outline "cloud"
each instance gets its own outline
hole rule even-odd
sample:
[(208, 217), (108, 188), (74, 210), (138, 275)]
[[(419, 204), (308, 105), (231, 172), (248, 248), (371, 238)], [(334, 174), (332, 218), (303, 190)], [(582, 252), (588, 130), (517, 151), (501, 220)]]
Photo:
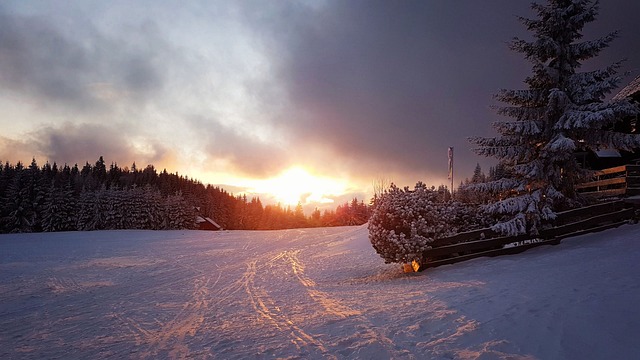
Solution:
[(8, 162), (14, 164), (20, 161), (24, 163), (28, 161), (33, 158), (38, 158), (41, 154), (35, 152), (28, 142), (12, 139), (0, 136), (0, 153), (2, 157), (0, 160), (1, 163)]
[(280, 144), (267, 142), (251, 136), (245, 127), (241, 126), (236, 127), (222, 125), (220, 121), (212, 118), (201, 116), (192, 116), (186, 122), (196, 137), (196, 134), (204, 145), (203, 150), (207, 157), (207, 161), (211, 162), (223, 160), (228, 165), (229, 169), (225, 169), (243, 176), (255, 178), (264, 178), (274, 176), (290, 165), (289, 151)]
[[(487, 73), (482, 69), (470, 70), (469, 59), (488, 49), (479, 48), (474, 43), (487, 40), (478, 38), (477, 32), (461, 33), (454, 23), (466, 20), (488, 28), (496, 15), (474, 14), (474, 10), (483, 10), (478, 4), (457, 13), (442, 5), (420, 2), (393, 4), (386, 2), (344, 2), (336, 1), (319, 8), (306, 8), (292, 3), (272, 11), (272, 19), (263, 17), (252, 20), (276, 63), (277, 75), (286, 88), (291, 106), (288, 125), (297, 148), (312, 145), (328, 147), (347, 164), (351, 163), (360, 172), (420, 173), (432, 173), (439, 168), (446, 172), (446, 148), (451, 145), (466, 144), (465, 136), (474, 134), (471, 124), (478, 121), (478, 114), (488, 113), (487, 104), (491, 97), (491, 90), (486, 91), (484, 100), (477, 94), (476, 71)], [(503, 46), (503, 42), (496, 40), (495, 47)], [(287, 15), (288, 22), (277, 21)], [(469, 129), (466, 134), (460, 129)]]
[(111, 95), (119, 93), (118, 101), (143, 101), (158, 93), (163, 87), (162, 64), (172, 52), (158, 34), (156, 26), (150, 22), (141, 23), (128, 37), (108, 38), (90, 25), (80, 28), (64, 29), (44, 16), (11, 13), (0, 8), (0, 85), (6, 90), (23, 97), (36, 104), (49, 106), (68, 107), (85, 112), (99, 110), (104, 111), (113, 105), (113, 96), (107, 97), (96, 89), (109, 87)]
[[(124, 15), (110, 28), (76, 17), (64, 17), (54, 8), (52, 17), (36, 12), (29, 15), (0, 8), (0, 86), (10, 95), (37, 110), (18, 114), (39, 114), (39, 118), (25, 118), (35, 130), (28, 134), (12, 134), (14, 139), (27, 136), (32, 140), (23, 147), (46, 158), (67, 162), (83, 162), (101, 155), (119, 161), (158, 161), (170, 159), (180, 167), (205, 156), (207, 160), (224, 160), (231, 169), (245, 175), (260, 176), (277, 173), (286, 162), (286, 151), (272, 141), (277, 137), (268, 121), (261, 121), (273, 113), (278, 104), (275, 85), (270, 85), (260, 69), (256, 70), (261, 60), (238, 34), (231, 40), (227, 30), (215, 33), (201, 16), (165, 8), (163, 16), (156, 18), (147, 13), (139, 19), (127, 19), (127, 11), (135, 13), (144, 7), (115, 8), (115, 14)], [(181, 18), (179, 25), (195, 24), (194, 31), (211, 33), (212, 47), (201, 46), (206, 44), (188, 42), (194, 39), (204, 41), (201, 34), (180, 33), (174, 38), (166, 20), (174, 16)], [(84, 16), (98, 16), (90, 10)]]
[[(492, 134), (490, 123), (498, 118), (489, 107), (498, 88), (520, 88), (531, 67), (520, 56), (509, 51), (505, 43), (514, 36), (529, 37), (514, 15), (530, 15), (529, 4), (510, 0), (445, 2), (329, 1), (316, 2), (288, 1), (257, 2), (245, 1), (177, 4), (148, 2), (68, 3), (47, 2), (32, 6), (8, 5), (0, 9), (0, 102), (12, 105), (1, 120), (5, 125), (17, 118), (32, 127), (5, 126), (3, 156), (13, 147), (28, 157), (38, 155), (61, 162), (92, 161), (101, 155), (122, 163), (133, 161), (173, 164), (182, 172), (213, 174), (219, 170), (249, 177), (271, 177), (294, 165), (307, 165), (318, 174), (363, 182), (381, 175), (404, 186), (421, 179), (430, 184), (446, 181), (448, 146), (456, 147), (456, 177), (470, 176), (476, 163), (492, 163), (471, 153), (466, 136)], [(598, 34), (621, 27), (623, 36), (595, 64), (608, 64), (626, 55), (630, 69), (639, 68), (638, 39), (632, 32), (638, 2), (615, 0), (601, 5), (603, 22), (596, 21), (588, 34)]]
[(106, 162), (115, 162), (127, 166), (135, 162), (140, 166), (148, 164), (153, 164), (159, 167), (164, 163), (165, 164), (173, 158), (170, 150), (151, 139), (144, 143), (134, 141), (124, 132), (108, 126), (93, 124), (79, 124), (65, 123), (60, 126), (52, 127), (47, 127), (37, 130), (30, 135), (30, 141), (31, 147), (37, 149), (38, 154), (45, 154), (47, 161), (54, 162), (76, 163), (81, 164), (87, 161), (91, 162), (103, 155)]
[[(412, 2), (392, 3), (385, 1), (328, 1), (314, 7), (281, 2), (255, 14), (249, 9), (246, 13), (264, 47), (274, 61), (277, 75), (286, 88), (291, 106), (286, 116), (293, 140), (297, 145), (322, 144), (331, 148), (345, 163), (352, 162), (362, 172), (370, 173), (391, 172), (445, 178), (447, 169), (446, 153), (449, 146), (455, 146), (457, 174), (470, 174), (476, 163), (485, 161), (473, 154), (466, 140), (468, 136), (493, 134), (489, 124), (499, 119), (489, 107), (493, 102), (492, 95), (501, 88), (519, 88), (530, 71), (527, 61), (507, 49), (506, 42), (515, 36), (528, 37), (528, 32), (517, 20), (515, 15), (530, 15), (529, 4), (503, 0), (487, 4), (483, 2), (467, 1), (454, 6), (446, 2)], [(604, 57), (604, 65), (617, 60)]]

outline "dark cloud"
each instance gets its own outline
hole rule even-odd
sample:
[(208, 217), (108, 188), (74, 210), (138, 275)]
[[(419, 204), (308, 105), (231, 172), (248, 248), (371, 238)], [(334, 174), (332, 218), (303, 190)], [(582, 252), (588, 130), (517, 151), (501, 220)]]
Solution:
[[(490, 135), (490, 122), (498, 119), (489, 108), (492, 103), (492, 95), (500, 88), (521, 87), (524, 79), (529, 73), (529, 65), (522, 57), (509, 51), (506, 44), (513, 36), (528, 37), (528, 33), (516, 19), (516, 15), (532, 16), (528, 3), (501, 0), (488, 3), (479, 1), (447, 2), (330, 1), (324, 6), (314, 9), (289, 3), (248, 15), (264, 45), (279, 62), (278, 75), (287, 88), (292, 105), (290, 126), (300, 144), (319, 143), (329, 144), (340, 156), (353, 159), (365, 171), (399, 171), (446, 176), (446, 150), (448, 146), (456, 146), (456, 164), (463, 174), (470, 174), (476, 162), (484, 160), (471, 153), (466, 138), (473, 135)], [(606, 19), (595, 30), (605, 29), (605, 33), (618, 27), (631, 27), (637, 20), (625, 15), (626, 24), (612, 23), (618, 13), (638, 14), (636, 2), (620, 1), (603, 3), (607, 14)], [(608, 64), (618, 59), (605, 52), (603, 64)], [(636, 47), (625, 50), (633, 54)]]
[[(94, 92), (96, 84), (109, 84), (111, 89), (137, 102), (144, 100), (162, 88), (163, 83), (161, 62), (170, 51), (159, 37), (153, 24), (145, 23), (135, 29), (131, 29), (127, 37), (111, 39), (99, 33), (90, 25), (85, 28), (76, 28), (66, 32), (44, 16), (25, 16), (4, 11), (0, 7), (0, 85), (7, 91), (26, 97), (32, 102), (43, 104), (53, 104), (83, 110), (103, 109), (108, 104), (103, 96)], [(119, 101), (127, 100), (120, 96)]]
[(15, 16), (5, 13), (0, 13), (0, 72), (0, 80), (5, 90), (32, 93), (51, 100), (84, 103), (89, 100), (78, 85), (79, 79), (71, 80), (66, 75), (71, 75), (75, 78), (89, 70), (89, 62), (83, 55), (83, 51), (63, 37), (57, 31), (44, 21), (34, 18)]

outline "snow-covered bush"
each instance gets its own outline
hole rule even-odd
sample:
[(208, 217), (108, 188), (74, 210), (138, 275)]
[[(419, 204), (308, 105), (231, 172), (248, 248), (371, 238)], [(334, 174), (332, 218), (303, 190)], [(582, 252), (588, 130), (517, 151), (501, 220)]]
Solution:
[(368, 225), (370, 241), (377, 252), (387, 263), (407, 263), (421, 258), (422, 252), (430, 247), (430, 243), (439, 238), (445, 237), (461, 232), (482, 227), (484, 223), (481, 213), (474, 207), (457, 202), (441, 202), (441, 195), (436, 191), (419, 182), (412, 191), (407, 187), (401, 189), (392, 184), (389, 190), (378, 198)]

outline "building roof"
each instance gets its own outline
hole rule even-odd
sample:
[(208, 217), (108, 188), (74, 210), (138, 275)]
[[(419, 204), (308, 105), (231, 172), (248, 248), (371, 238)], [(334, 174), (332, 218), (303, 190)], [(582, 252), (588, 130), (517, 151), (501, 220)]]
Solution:
[(208, 223), (212, 225), (216, 228), (220, 230), (223, 228), (217, 223), (215, 221), (208, 217), (196, 216), (196, 221), (195, 219), (196, 224)]
[(613, 149), (601, 149), (596, 151), (595, 152), (596, 156), (600, 158), (617, 158), (621, 157), (621, 155), (617, 150)]
[(628, 85), (612, 98), (614, 100), (622, 100), (629, 97), (638, 92), (640, 92), (640, 76), (638, 76)]
[(206, 217), (205, 220), (212, 224), (216, 227), (220, 229), (222, 229), (222, 227), (217, 223), (215, 221), (208, 217)]

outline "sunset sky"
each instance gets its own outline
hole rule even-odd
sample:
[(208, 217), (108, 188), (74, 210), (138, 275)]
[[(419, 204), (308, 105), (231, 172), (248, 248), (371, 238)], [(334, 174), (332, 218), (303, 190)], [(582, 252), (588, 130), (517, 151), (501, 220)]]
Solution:
[[(382, 177), (403, 185), (412, 185), (419, 179), (431, 185), (447, 183), (447, 147), (455, 146), (456, 187), (479, 161), (486, 170), (494, 162), (472, 154), (467, 136), (493, 134), (490, 123), (499, 119), (490, 108), (493, 94), (501, 88), (521, 88), (531, 66), (519, 55), (508, 50), (506, 42), (515, 36), (531, 39), (515, 15), (533, 17), (528, 1), (499, 0), (417, 1), (53, 1), (4, 0), (0, 4), (0, 161), (6, 161), (74, 163), (95, 162), (99, 156), (123, 166), (154, 164), (156, 168), (187, 175), (204, 183), (217, 184), (231, 192), (259, 195), (264, 202), (303, 203), (311, 206), (335, 206), (355, 196), (366, 200), (371, 196), (373, 179)], [(599, 57), (585, 64), (586, 68), (601, 67), (626, 57), (624, 70), (634, 72), (621, 80), (622, 87), (640, 72), (639, 0), (603, 0), (599, 19), (587, 26), (586, 39), (593, 39), (618, 28), (621, 36)]]

